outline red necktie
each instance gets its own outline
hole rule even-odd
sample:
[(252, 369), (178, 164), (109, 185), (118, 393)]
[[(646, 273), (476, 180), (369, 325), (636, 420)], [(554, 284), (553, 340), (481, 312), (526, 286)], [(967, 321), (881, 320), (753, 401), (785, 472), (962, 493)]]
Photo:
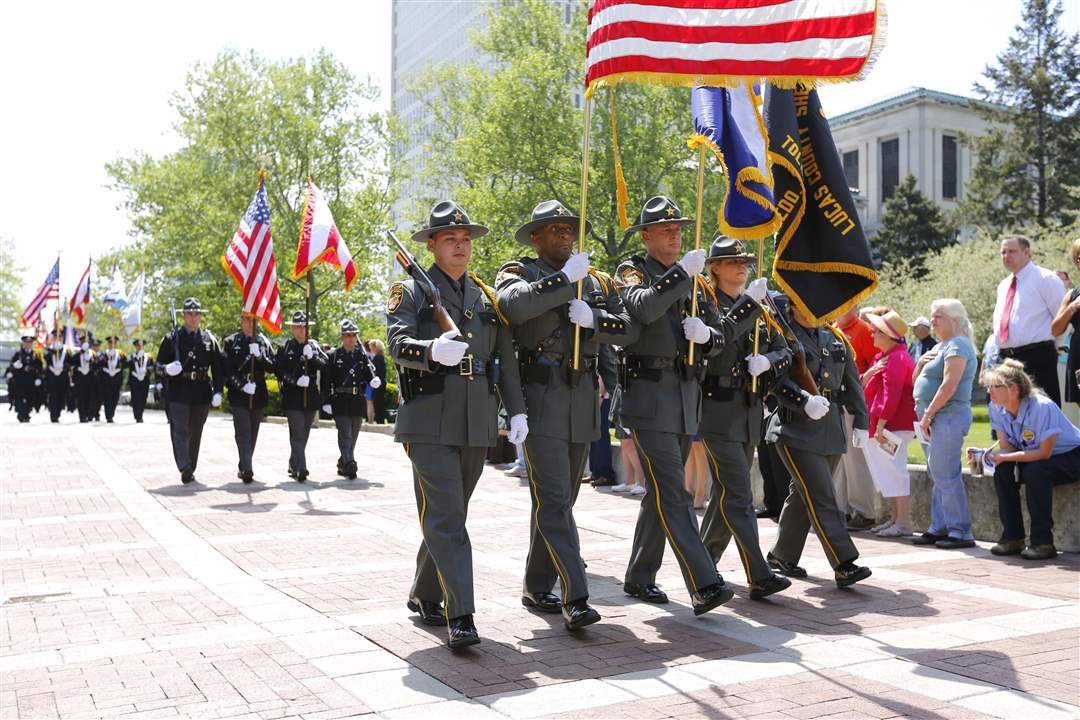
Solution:
[(1007, 294), (1005, 304), (1002, 315), (999, 322), (999, 328), (998, 333), (999, 345), (1003, 345), (1008, 340), (1009, 330), (1009, 321), (1016, 295), (1017, 279), (1014, 273)]

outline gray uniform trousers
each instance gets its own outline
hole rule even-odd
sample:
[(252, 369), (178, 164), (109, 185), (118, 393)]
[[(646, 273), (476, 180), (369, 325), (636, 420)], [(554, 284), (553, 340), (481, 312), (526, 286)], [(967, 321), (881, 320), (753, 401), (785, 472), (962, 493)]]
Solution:
[(684, 469), (693, 439), (687, 435), (650, 430), (633, 430), (633, 439), (643, 470), (647, 493), (642, 498), (633, 541), (633, 549), (625, 577), (626, 583), (652, 584), (662, 563), (665, 537), (672, 547), (689, 591), (693, 592), (721, 581), (713, 561), (700, 538), (697, 516), (693, 508), (693, 498), (684, 487)]
[(206, 404), (190, 404), (173, 401), (168, 403), (169, 411), (170, 433), (174, 457), (178, 470), (182, 472), (186, 469), (194, 472), (197, 465), (203, 427), (208, 416), (210, 406)]
[(423, 443), (406, 443), (405, 448), (413, 467), (414, 488), (423, 538), (417, 557), (417, 567), (410, 596), (433, 602), (445, 601), (445, 612), (448, 619), (475, 613), (471, 543), (466, 527), (468, 504), (484, 466), (487, 447), (460, 447)]
[(290, 454), (289, 467), (298, 473), (307, 470), (305, 451), (316, 410), (286, 410), (290, 441)]
[(335, 415), (334, 419), (337, 430), (337, 440), (341, 459), (346, 462), (355, 462), (354, 451), (358, 436), (361, 431), (363, 417), (359, 416)]
[(827, 559), (834, 569), (843, 563), (857, 559), (859, 555), (847, 529), (845, 515), (837, 506), (832, 478), (834, 469), (840, 460), (840, 455), (823, 455), (789, 447), (781, 438), (776, 444), (779, 455), (792, 476), (790, 490), (780, 515), (778, 535), (771, 552), (775, 557), (789, 563), (797, 563), (801, 556), (809, 530), (813, 527), (823, 547)]
[(258, 408), (250, 409), (244, 406), (239, 407), (233, 406), (232, 411), (234, 430), (234, 436), (238, 452), (238, 469), (242, 472), (252, 472), (252, 459), (256, 444), (260, 426), (265, 413), (265, 408)]
[(589, 446), (585, 443), (572, 443), (566, 440), (529, 434), (524, 445), (524, 454), (530, 488), (532, 507), (530, 518), (530, 543), (523, 588), (527, 592), (551, 592), (557, 578), (561, 583), (564, 604), (588, 597), (586, 570), (581, 556), (579, 536), (572, 510), (581, 485), (581, 478)]
[(702, 539), (714, 562), (719, 561), (733, 536), (749, 584), (763, 580), (773, 574), (760, 549), (757, 517), (754, 509), (750, 471), (755, 445), (723, 439), (715, 434), (702, 432), (701, 437), (707, 458), (713, 483), (713, 490), (702, 519)]

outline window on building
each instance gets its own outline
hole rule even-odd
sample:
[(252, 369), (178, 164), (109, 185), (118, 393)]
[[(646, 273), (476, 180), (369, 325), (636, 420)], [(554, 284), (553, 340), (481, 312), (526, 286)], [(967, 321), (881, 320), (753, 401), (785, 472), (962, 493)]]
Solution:
[(892, 197), (899, 182), (899, 140), (895, 138), (880, 142), (881, 168), (881, 198), (883, 202)]
[(846, 180), (847, 186), (855, 189), (859, 188), (859, 154), (857, 149), (852, 151), (844, 152), (842, 156), (843, 168)]
[(942, 140), (942, 196), (946, 199), (956, 199), (958, 195), (958, 145), (956, 136), (943, 135)]

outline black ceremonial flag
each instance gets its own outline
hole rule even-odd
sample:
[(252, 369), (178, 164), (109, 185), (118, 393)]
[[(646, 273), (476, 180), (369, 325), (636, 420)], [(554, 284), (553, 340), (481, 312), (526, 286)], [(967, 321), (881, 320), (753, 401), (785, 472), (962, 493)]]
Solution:
[(773, 162), (774, 196), (782, 221), (777, 237), (777, 248), (772, 276), (796, 305), (820, 322), (831, 321), (871, 294), (878, 285), (869, 247), (847, 185), (841, 162), (815, 90), (784, 90), (768, 85), (764, 99), (764, 121), (768, 136), (769, 153)]

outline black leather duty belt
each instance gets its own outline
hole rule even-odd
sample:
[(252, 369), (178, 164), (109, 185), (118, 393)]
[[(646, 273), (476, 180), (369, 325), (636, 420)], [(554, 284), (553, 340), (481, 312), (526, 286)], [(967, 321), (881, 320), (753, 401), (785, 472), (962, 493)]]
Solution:
[(335, 396), (356, 396), (362, 394), (361, 388), (354, 386), (348, 387), (337, 388), (333, 391)]

